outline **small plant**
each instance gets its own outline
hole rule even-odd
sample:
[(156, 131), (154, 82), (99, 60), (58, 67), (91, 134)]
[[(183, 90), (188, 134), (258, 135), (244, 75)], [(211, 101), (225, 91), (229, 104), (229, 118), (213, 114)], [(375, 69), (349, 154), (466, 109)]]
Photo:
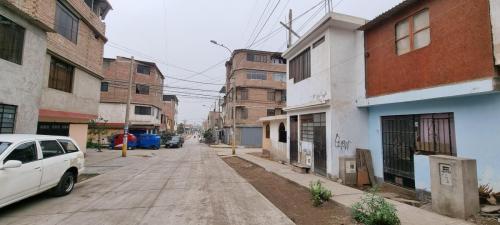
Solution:
[(317, 207), (323, 204), (324, 202), (329, 201), (332, 195), (331, 191), (330, 191), (323, 187), (320, 181), (321, 180), (319, 180), (315, 182), (311, 182), (310, 187), (311, 198), (313, 202), (313, 206)]
[(353, 218), (357, 221), (366, 225), (400, 225), (401, 223), (395, 211), (397, 211), (393, 205), (389, 203), (382, 197), (376, 194), (376, 189), (372, 189), (370, 192), (364, 195), (360, 202), (355, 203), (352, 207), (352, 212)]

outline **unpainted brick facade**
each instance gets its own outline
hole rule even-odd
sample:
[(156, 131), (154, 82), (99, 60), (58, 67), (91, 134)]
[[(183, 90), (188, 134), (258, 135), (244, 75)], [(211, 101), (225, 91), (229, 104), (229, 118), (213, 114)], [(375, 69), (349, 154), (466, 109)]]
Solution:
[(68, 40), (55, 32), (55, 22), (56, 0), (5, 0), (3, 4), (20, 14), (30, 21), (39, 25), (49, 32), (47, 35), (47, 48), (49, 53), (57, 56), (66, 60), (83, 70), (89, 72), (93, 75), (99, 77), (102, 75), (102, 58), (104, 45), (107, 40), (105, 37), (105, 23), (87, 6), (83, 0), (73, 0), (61, 1), (73, 11), (77, 13), (80, 18), (78, 29), (78, 40), (76, 44)]
[[(164, 77), (154, 63), (139, 61), (135, 61), (133, 72), (133, 79), (132, 98), (131, 103), (135, 104), (148, 105), (153, 106), (159, 109), (163, 109), (162, 92), (162, 87), (164, 84)], [(123, 57), (117, 57), (117, 59), (104, 59), (104, 82), (109, 82), (109, 87), (107, 92), (101, 92), (101, 102), (112, 103), (126, 103), (128, 94), (128, 83), (130, 71), (131, 60)], [(142, 74), (137, 72), (137, 64), (143, 64), (151, 66), (150, 74)], [(136, 93), (136, 84), (140, 84), (149, 86), (149, 93), (148, 95)]]
[[(393, 15), (365, 31), (366, 83), (367, 97), (377, 96), (411, 90), (420, 89), (496, 76), (494, 61), (492, 41), (492, 26), (489, 14), (489, 5), (488, 0), (422, 0)], [(395, 27), (398, 22), (426, 8), (429, 9), (431, 43), (427, 46), (398, 56), (396, 52)]]
[[(244, 126), (261, 126), (259, 118), (267, 116), (267, 110), (270, 109), (276, 110), (276, 114), (279, 114), (281, 109), (286, 106), (286, 102), (282, 100), (282, 94), (286, 95), (286, 82), (278, 81), (273, 80), (273, 73), (286, 73), (286, 64), (273, 63), (270, 56), (280, 56), (282, 53), (267, 52), (248, 50), (236, 50), (233, 54), (231, 60), (226, 63), (226, 68), (227, 72), (225, 104), (222, 106), (225, 111), (224, 127), (228, 127), (232, 126), (232, 110), (233, 104), (236, 104), (236, 124)], [(247, 74), (248, 70), (254, 70), (265, 71), (267, 76), (266, 80), (252, 80), (247, 78)], [(257, 62), (247, 60), (247, 53), (267, 56), (268, 62)], [(241, 118), (241, 111), (242, 107), (248, 111), (248, 116), (245, 120)], [(268, 91), (274, 91), (275, 95), (274, 100), (268, 100)], [(242, 90), (246, 90), (248, 94), (248, 99), (241, 99)], [(236, 90), (236, 101), (232, 100), (233, 91)]]

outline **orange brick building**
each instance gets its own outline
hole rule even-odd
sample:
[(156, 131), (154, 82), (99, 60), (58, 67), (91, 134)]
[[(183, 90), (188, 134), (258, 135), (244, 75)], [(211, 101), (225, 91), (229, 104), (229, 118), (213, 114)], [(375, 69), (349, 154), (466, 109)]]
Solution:
[(132, 92), (131, 105), (129, 113), (130, 125), (130, 132), (135, 133), (159, 133), (162, 116), (162, 110), (164, 106), (163, 97), (164, 76), (154, 62), (135, 60), (133, 66), (131, 59), (119, 56), (115, 59), (104, 58), (104, 79), (101, 85), (99, 113), (99, 117), (108, 121), (108, 126), (114, 129), (118, 132), (123, 128), (125, 122), (126, 106), (128, 94), (128, 83), (131, 67), (133, 72), (132, 77)]
[(223, 109), (224, 131), (223, 139), (225, 143), (231, 143), (231, 130), (234, 116), (236, 119), (236, 127), (235, 136), (237, 145), (252, 146), (261, 146), (262, 142), (262, 125), (259, 121), (259, 118), (263, 117), (283, 114), (283, 109), (286, 105), (286, 61), (281, 57), (281, 53), (277, 52), (269, 52), (244, 49), (234, 50), (231, 58), (226, 64), (226, 80), (224, 101), (222, 105)]

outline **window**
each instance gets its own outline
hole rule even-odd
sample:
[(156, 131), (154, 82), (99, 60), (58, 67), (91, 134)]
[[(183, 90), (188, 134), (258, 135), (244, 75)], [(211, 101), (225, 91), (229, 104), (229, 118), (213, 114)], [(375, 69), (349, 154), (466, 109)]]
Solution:
[(276, 81), (285, 82), (286, 80), (286, 73), (274, 73), (273, 76), (273, 80)]
[(0, 134), (13, 134), (14, 132), (15, 123), (17, 107), (16, 106), (0, 104)]
[(0, 58), (17, 64), (22, 64), (22, 58), (24, 39), (25, 29), (12, 21), (0, 15)]
[(242, 89), (240, 90), (241, 100), (247, 100), (249, 99), (248, 94), (249, 90), (248, 92), (248, 89)]
[(320, 39), (313, 43), (313, 48), (315, 48), (322, 44), (325, 40), (325, 36), (321, 37)]
[(109, 86), (109, 82), (101, 82), (101, 92), (108, 92)]
[(397, 24), (396, 25), (396, 51), (398, 55), (401, 55), (409, 52), (426, 46), (430, 44), (430, 32), (429, 13), (428, 8), (416, 14), (405, 19)]
[(15, 160), (20, 161), (24, 164), (38, 160), (37, 153), (37, 148), (35, 143), (33, 142), (28, 142), (30, 143), (26, 143), (22, 144), (15, 149), (4, 159), (4, 163), (10, 160)]
[(270, 137), (270, 126), (268, 123), (265, 128), (266, 129), (265, 132), (266, 138), (269, 139)]
[(265, 71), (250, 70), (248, 71), (247, 72), (247, 79), (256, 80), (267, 80), (267, 76)]
[(244, 108), (241, 108), (240, 111), (240, 119), (248, 119), (248, 109)]
[(286, 64), (286, 60), (283, 58), (279, 56), (271, 56), (271, 62), (274, 64)]
[(69, 153), (78, 152), (79, 150), (73, 142), (69, 140), (58, 140), (58, 141), (66, 152), (67, 153)]
[(287, 133), (284, 123), (280, 123), (279, 128), (279, 142), (286, 143), (287, 141)]
[(250, 53), (247, 53), (247, 61), (260, 62), (267, 63), (268, 59), (267, 55), (262, 55)]
[(57, 141), (53, 141), (51, 140), (49, 141), (40, 141), (40, 145), (42, 150), (43, 158), (47, 158), (54, 157), (59, 155), (63, 155), (65, 153), (64, 151)]
[(310, 55), (310, 48), (308, 48), (301, 53), (290, 61), (289, 71), (290, 71), (289, 79), (294, 79), (294, 83), (296, 83), (308, 78), (311, 76)]
[(68, 64), (53, 57), (52, 56), (51, 60), (49, 76), (49, 88), (51, 88), (63, 91), (70, 93), (72, 92), (74, 67)]
[(136, 87), (136, 94), (149, 95), (149, 86), (145, 85), (137, 84)]
[(282, 90), (281, 93), (281, 100), (282, 102), (286, 102), (287, 98), (286, 97), (287, 95), (286, 90)]
[(275, 91), (273, 90), (268, 90), (267, 93), (267, 100), (270, 101), (275, 101), (276, 97), (275, 99)]
[(275, 109), (267, 109), (267, 116), (275, 116)]
[(141, 106), (135, 106), (135, 114), (138, 115), (153, 115), (151, 114), (152, 112), (151, 107)]
[(139, 64), (137, 66), (137, 73), (143, 74), (150, 75), (151, 69), (151, 67), (147, 65)]
[(13, 143), (6, 142), (0, 142), (0, 155)]
[(76, 44), (77, 42), (78, 31), (79, 19), (67, 8), (59, 1), (57, 1), (56, 5), (55, 26), (55, 31), (69, 40)]

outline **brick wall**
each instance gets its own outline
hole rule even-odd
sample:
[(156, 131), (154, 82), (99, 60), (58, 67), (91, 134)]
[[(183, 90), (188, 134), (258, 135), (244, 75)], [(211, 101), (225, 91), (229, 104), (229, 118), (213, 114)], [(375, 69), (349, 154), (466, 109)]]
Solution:
[[(101, 92), (101, 102), (115, 102), (126, 103), (128, 92), (128, 82), (130, 70), (130, 60), (119, 56), (116, 60), (106, 60), (103, 76), (105, 80), (110, 82), (108, 92)], [(164, 108), (164, 103), (162, 100), (162, 89), (163, 81), (161, 78), (158, 68), (152, 66), (151, 75), (138, 74), (136, 71), (137, 62), (134, 67), (133, 82), (135, 84), (143, 84), (149, 86), (149, 95), (136, 94), (135, 85), (132, 90), (132, 103), (150, 105), (155, 106), (160, 109)], [(118, 81), (124, 81), (122, 82), (116, 82)]]
[(93, 13), (89, 7), (85, 4), (83, 0), (68, 0), (66, 1), (71, 8), (78, 13), (81, 18), (79, 22), (78, 38), (76, 44), (68, 40), (54, 31), (55, 23), (56, 0), (7, 0), (2, 3), (14, 10), (36, 24), (49, 31), (47, 38), (48, 43), (47, 47), (49, 51), (69, 61), (83, 69), (100, 76), (102, 73), (102, 65), (103, 47), (105, 43), (105, 25), (96, 14)]
[[(488, 0), (423, 0), (394, 15), (377, 26), (365, 31), (366, 61), (366, 88), (368, 96), (375, 96), (460, 82), (494, 76), (491, 27), (489, 12)], [(426, 47), (398, 56), (395, 50), (395, 27), (396, 23), (425, 8), (429, 8), (431, 35), (431, 43)]]
[[(237, 107), (236, 122), (239, 125), (248, 125), (259, 126), (261, 125), (260, 118), (267, 116), (267, 109), (285, 108), (286, 104), (285, 102), (280, 102), (282, 96), (278, 93), (275, 94), (275, 101), (269, 101), (267, 96), (268, 90), (286, 90), (286, 82), (276, 81), (273, 80), (273, 73), (277, 72), (282, 73), (286, 73), (286, 64), (274, 64), (270, 62), (266, 63), (260, 62), (247, 61), (247, 55), (248, 51), (244, 50), (236, 50), (230, 63), (226, 64), (227, 74), (226, 86), (228, 91), (227, 95), (231, 97), (233, 89), (232, 85), (236, 85), (238, 100), (235, 102), (226, 97), (227, 101), (224, 108), (225, 111), (224, 126), (232, 126), (231, 109), (235, 103)], [(257, 70), (266, 71), (267, 79), (265, 80), (251, 80), (247, 78), (247, 70)], [(248, 111), (248, 119), (239, 119), (239, 113), (241, 108), (246, 108)], [(248, 90), (248, 100), (241, 100), (241, 91), (243, 88)], [(255, 52), (256, 54), (267, 55), (268, 57), (277, 53), (265, 52)], [(230, 78), (234, 76), (234, 83)]]

